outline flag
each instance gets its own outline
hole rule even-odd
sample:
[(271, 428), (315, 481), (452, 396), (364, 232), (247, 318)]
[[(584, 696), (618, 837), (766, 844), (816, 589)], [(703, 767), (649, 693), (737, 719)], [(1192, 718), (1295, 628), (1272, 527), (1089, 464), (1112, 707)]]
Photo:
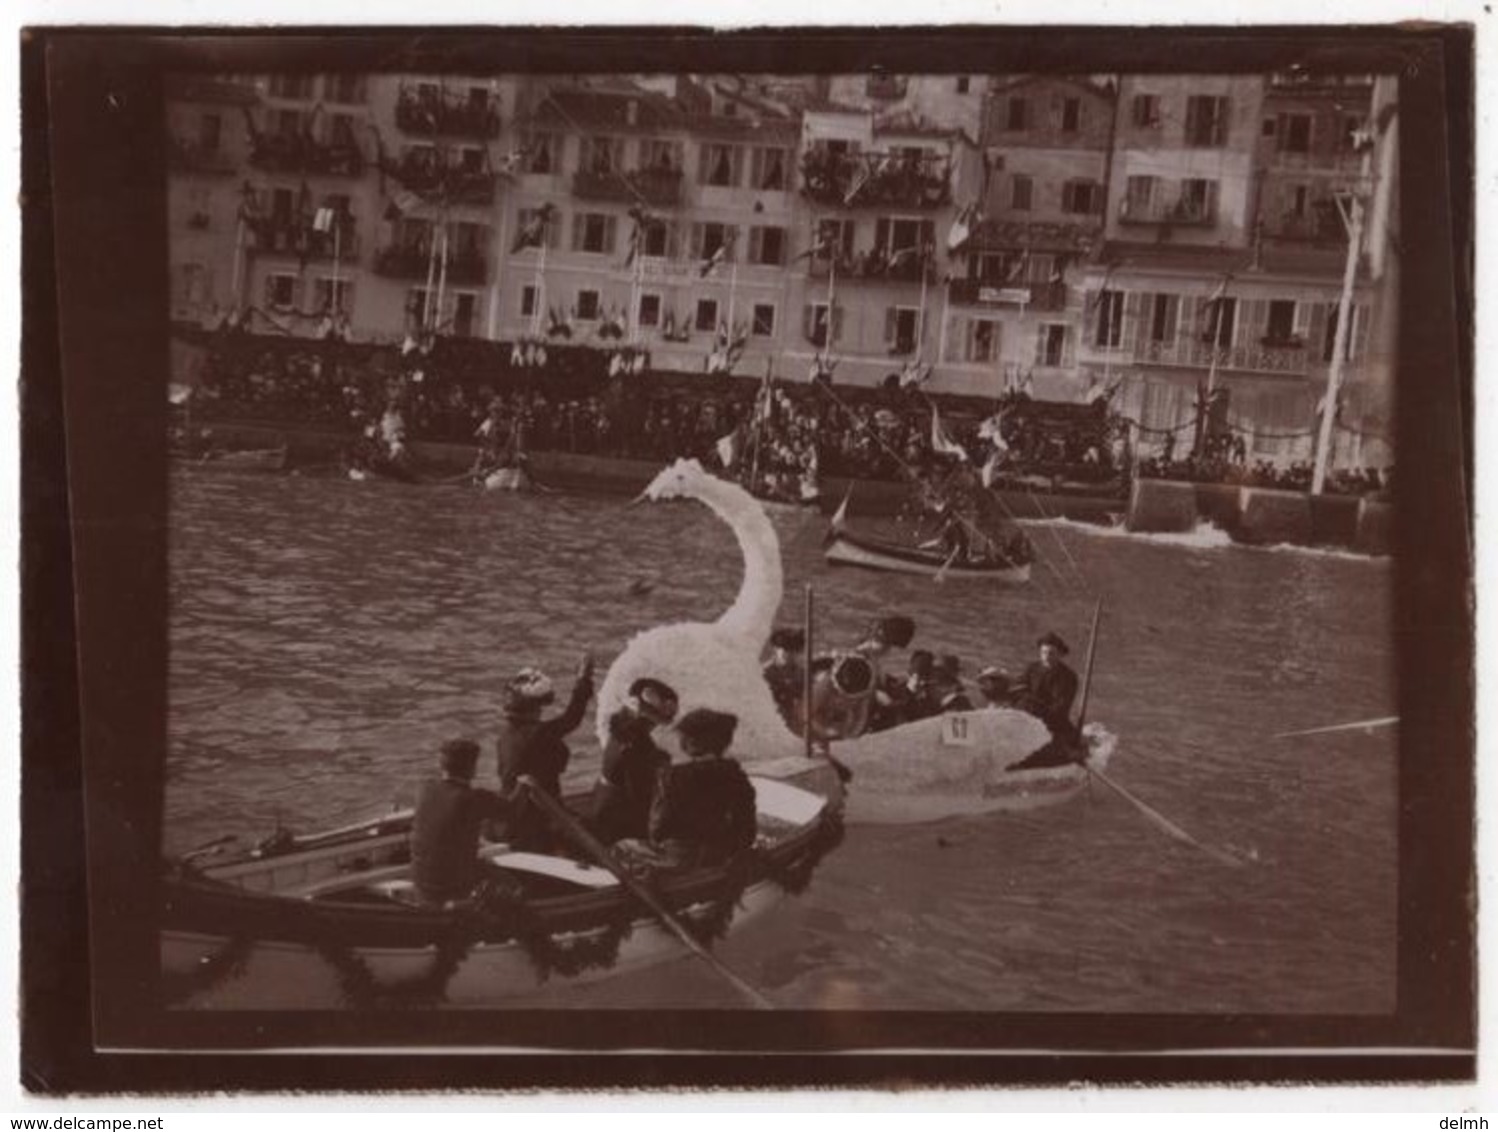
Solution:
[(718, 246), (702, 263), (699, 272), (700, 278), (705, 278), (720, 264), (731, 258), (736, 236), (736, 228), (728, 228), (722, 241)]
[(858, 162), (845, 195), (844, 206), (850, 206), (871, 177), (868, 161), (864, 160)]
[(937, 407), (933, 405), (931, 445), (934, 452), (941, 455), (949, 456), (966, 461), (967, 455), (964, 449), (949, 438), (942, 428)]
[(335, 213), (331, 207), (324, 206), (317, 209), (313, 221), (313, 230), (322, 233), (327, 233), (331, 231), (335, 222)]
[(1217, 287), (1208, 297), (1204, 305), (1204, 311), (1209, 312), (1212, 322), (1212, 329), (1209, 333), (1215, 335), (1220, 310), (1227, 297), (1227, 290), (1232, 277), (1231, 273), (1226, 273)]
[(900, 388), (912, 388), (923, 384), (930, 376), (932, 372), (932, 365), (923, 366), (917, 358), (905, 363), (900, 375)]
[(804, 251), (792, 258), (791, 263), (804, 259), (811, 259), (831, 256), (835, 249), (834, 235), (830, 229), (822, 229), (817, 233), (812, 244)]
[(973, 226), (976, 220), (976, 205), (970, 205), (960, 210), (955, 219), (947, 237), (947, 249), (949, 253), (954, 253), (967, 243), (971, 235)]
[(1002, 459), (1002, 451), (996, 446), (980, 470), (980, 481), (985, 489), (991, 488), (996, 478), (998, 469)]
[(735, 430), (717, 440), (715, 448), (724, 470), (732, 470), (737, 462), (741, 442), (739, 430)]
[(842, 527), (846, 522), (848, 509), (852, 491), (851, 482), (843, 499), (830, 521), (830, 526), (833, 532)]
[(977, 434), (979, 438), (988, 440), (998, 451), (1008, 451), (1008, 446), (1002, 435), (1003, 413), (996, 413), (990, 417), (984, 420), (980, 426)]
[(643, 245), (645, 227), (652, 222), (653, 218), (642, 208), (637, 206), (630, 209), (628, 214), (634, 222), (629, 239), (627, 252), (623, 266), (627, 269), (634, 263)]

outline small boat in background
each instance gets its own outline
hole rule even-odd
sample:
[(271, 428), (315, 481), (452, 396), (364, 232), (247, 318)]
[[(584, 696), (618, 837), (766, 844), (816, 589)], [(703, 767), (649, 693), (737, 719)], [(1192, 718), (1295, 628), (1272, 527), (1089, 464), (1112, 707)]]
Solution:
[(1014, 561), (1002, 555), (975, 561), (960, 561), (938, 552), (853, 534), (842, 528), (834, 528), (829, 534), (824, 556), (832, 564), (857, 566), (890, 572), (918, 574), (933, 577), (991, 580), (1006, 584), (1021, 584), (1029, 581), (1031, 568), (1029, 561)]

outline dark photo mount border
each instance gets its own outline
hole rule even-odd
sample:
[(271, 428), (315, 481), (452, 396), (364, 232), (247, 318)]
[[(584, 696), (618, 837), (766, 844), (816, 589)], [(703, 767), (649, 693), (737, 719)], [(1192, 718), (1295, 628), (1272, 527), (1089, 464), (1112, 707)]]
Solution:
[[(1465, 1081), (1476, 1069), (1473, 626), (1471, 553), (1473, 30), (1469, 27), (1059, 29), (989, 27), (718, 32), (679, 27), (598, 31), (309, 29), (283, 33), (35, 28), (23, 34), (23, 411), (22, 1082), (34, 1092), (724, 1086), (882, 1087), (1036, 1085), (1075, 1082)], [(275, 1014), (166, 1012), (155, 1003), (155, 903), (166, 735), (166, 507), (167, 242), (161, 77), (170, 71), (366, 70), (456, 72), (689, 70), (762, 72), (1265, 72), (1290, 68), (1399, 74), (1401, 291), (1396, 590), (1391, 636), (1398, 650), (1400, 871), (1397, 1010), (1390, 1016), (987, 1014), (924, 1012), (547, 1011)], [(265, 1057), (245, 1052), (278, 1048), (407, 1048), (399, 1055)], [(497, 1058), (495, 1049), (543, 1051)]]

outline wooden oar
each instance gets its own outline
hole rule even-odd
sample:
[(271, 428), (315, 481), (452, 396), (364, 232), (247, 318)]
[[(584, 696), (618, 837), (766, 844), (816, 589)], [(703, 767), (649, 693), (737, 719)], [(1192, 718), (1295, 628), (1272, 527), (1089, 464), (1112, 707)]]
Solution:
[(1102, 599), (1100, 596), (1096, 603), (1089, 636), (1089, 640), (1076, 727), (1079, 735), (1085, 722), (1087, 708), (1094, 663), (1102, 605)]
[(1119, 785), (1099, 769), (1089, 766), (1089, 772), (1134, 807), (1167, 835), (1177, 840), (1195, 847), (1222, 864), (1239, 868), (1244, 864), (1243, 860), (1206, 845), (1195, 838)]
[(698, 941), (673, 913), (662, 904), (654, 894), (617, 862), (610, 850), (595, 838), (555, 799), (543, 789), (529, 776), (520, 776), (519, 781), (531, 798), (565, 834), (570, 837), (594, 859), (608, 870), (699, 958), (711, 967), (758, 1009), (775, 1009), (775, 1004), (724, 964)]
[[(803, 730), (806, 758), (813, 759), (818, 749), (813, 736), (813, 702), (812, 695), (814, 680), (811, 659), (814, 655), (814, 598), (811, 582), (805, 585), (804, 621), (805, 653), (807, 660), (804, 667), (803, 692)], [(841, 783), (846, 784), (853, 779), (853, 771), (830, 753), (830, 742), (820, 746), (821, 754), (833, 768)]]
[(937, 573), (934, 577), (934, 582), (939, 583), (943, 583), (949, 568), (953, 563), (958, 555), (960, 547), (954, 547), (951, 553), (939, 569)]
[(1341, 724), (1276, 734), (1273, 738), (1280, 739), (1357, 730), (1365, 730), (1397, 724), (1399, 716), (1370, 719)]

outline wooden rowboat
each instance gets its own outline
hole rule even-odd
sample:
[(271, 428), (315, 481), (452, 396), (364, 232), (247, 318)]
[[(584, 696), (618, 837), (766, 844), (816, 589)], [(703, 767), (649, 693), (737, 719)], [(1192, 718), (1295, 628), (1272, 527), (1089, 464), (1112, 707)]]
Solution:
[(824, 555), (828, 562), (837, 565), (849, 565), (884, 571), (950, 578), (991, 580), (1006, 584), (1028, 583), (1030, 576), (1030, 562), (1015, 561), (1003, 556), (977, 561), (951, 560), (943, 553), (853, 534), (836, 524), (829, 533)]
[[(481, 1007), (533, 991), (552, 976), (594, 980), (681, 956), (687, 949), (606, 870), (558, 856), (513, 852), (503, 844), (486, 847), (484, 855), (500, 880), (487, 899), (453, 910), (420, 907), (411, 898), (408, 812), (302, 839), (284, 839), (198, 867), (184, 864), (163, 880), (160, 942), (163, 992), (170, 1005), (201, 1009), (328, 1009), (406, 1005)], [(754, 777), (760, 827), (755, 851), (733, 864), (662, 874), (654, 883), (658, 900), (705, 942), (769, 913), (788, 893), (799, 891), (842, 834), (839, 808), (823, 795), (774, 778)], [(830, 767), (818, 770), (836, 790)]]

